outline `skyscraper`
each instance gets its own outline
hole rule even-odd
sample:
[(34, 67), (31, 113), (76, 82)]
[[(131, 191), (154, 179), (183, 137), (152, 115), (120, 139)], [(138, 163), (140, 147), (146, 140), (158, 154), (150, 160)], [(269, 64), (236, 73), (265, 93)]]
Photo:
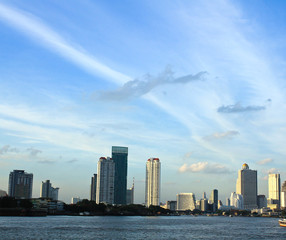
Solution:
[(218, 191), (219, 190), (216, 189), (212, 190), (211, 194), (210, 201), (213, 205), (213, 210), (216, 211), (218, 210)]
[(284, 181), (282, 185), (281, 194), (281, 208), (284, 209), (286, 208), (286, 181)]
[(243, 197), (244, 205), (244, 209), (252, 209), (257, 208), (257, 171), (255, 170), (250, 170), (248, 165), (245, 162), (242, 166), (242, 169), (238, 171), (238, 177), (236, 187), (236, 192), (237, 194), (241, 194)]
[(12, 172), (10, 172), (9, 177), (9, 182), (8, 191), (9, 196), (14, 197), (20, 199), (28, 199), (32, 198), (33, 175), (34, 174), (30, 174), (23, 171), (25, 170), (15, 170)]
[(98, 162), (97, 172), (97, 178), (96, 199), (96, 203), (104, 203), (113, 204), (114, 202), (114, 173), (115, 165), (112, 159), (110, 158), (101, 157)]
[(145, 196), (145, 203), (148, 208), (150, 205), (159, 206), (160, 204), (160, 162), (159, 158), (149, 158), (146, 164), (146, 177)]
[(196, 208), (196, 204), (195, 195), (192, 193), (179, 193), (181, 194), (177, 194), (177, 209), (178, 211), (193, 210)]
[(94, 174), (92, 178), (91, 179), (90, 197), (91, 202), (92, 201), (96, 201), (96, 195), (97, 179), (97, 174)]
[(126, 147), (112, 146), (112, 160), (114, 161), (115, 165), (114, 189), (114, 203), (117, 204), (126, 204), (126, 200), (127, 180), (127, 166), (128, 148)]
[(268, 179), (268, 191), (269, 195), (268, 198), (268, 202), (271, 204), (277, 204), (277, 208), (280, 209), (280, 201), (281, 193), (280, 191), (281, 187), (280, 178), (280, 174), (269, 174)]
[(54, 188), (50, 182), (50, 180), (46, 180), (45, 182), (42, 182), (41, 187), (40, 197), (43, 198), (48, 198), (54, 200), (58, 200), (58, 196), (59, 188)]

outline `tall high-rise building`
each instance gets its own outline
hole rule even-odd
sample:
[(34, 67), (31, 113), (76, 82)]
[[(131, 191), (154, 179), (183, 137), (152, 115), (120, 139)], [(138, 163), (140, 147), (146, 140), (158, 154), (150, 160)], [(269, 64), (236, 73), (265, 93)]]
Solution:
[(268, 191), (269, 195), (268, 198), (268, 202), (272, 204), (277, 204), (277, 208), (280, 209), (280, 199), (281, 195), (280, 188), (281, 190), (280, 174), (269, 174), (268, 179)]
[(43, 198), (48, 198), (54, 200), (58, 200), (58, 196), (59, 188), (54, 188), (50, 182), (50, 180), (46, 180), (45, 182), (42, 182), (41, 187), (40, 197)]
[(101, 157), (98, 162), (97, 172), (97, 178), (96, 199), (96, 203), (102, 203), (113, 204), (114, 202), (114, 173), (115, 165), (112, 159), (108, 157), (107, 158), (103, 157)]
[(96, 201), (96, 195), (97, 179), (97, 174), (94, 174), (92, 178), (91, 176), (91, 180), (90, 195), (90, 200), (92, 201)]
[(33, 177), (33, 174), (26, 173), (24, 170), (15, 170), (12, 172), (10, 172), (9, 177), (8, 195), (19, 199), (28, 199), (32, 198)]
[(218, 191), (219, 190), (216, 189), (212, 190), (211, 194), (210, 201), (213, 205), (213, 210), (216, 211), (218, 210)]
[(282, 185), (281, 192), (281, 207), (282, 209), (286, 209), (286, 181), (284, 181)]
[(160, 204), (160, 182), (161, 174), (160, 172), (161, 166), (159, 158), (149, 158), (146, 164), (146, 176), (145, 195), (145, 203), (148, 208), (150, 205), (159, 206)]
[(195, 195), (192, 193), (179, 193), (181, 194), (177, 194), (177, 209), (178, 211), (193, 210), (196, 208), (196, 202)]
[(237, 194), (241, 194), (243, 197), (244, 205), (244, 209), (252, 209), (257, 208), (257, 172), (258, 171), (249, 169), (249, 167), (245, 162), (242, 166), (242, 169), (238, 171), (238, 177), (236, 185), (236, 192)]
[(115, 168), (114, 187), (114, 203), (117, 204), (126, 204), (126, 200), (127, 180), (127, 168), (128, 148), (126, 147), (112, 146), (112, 158), (115, 164)]

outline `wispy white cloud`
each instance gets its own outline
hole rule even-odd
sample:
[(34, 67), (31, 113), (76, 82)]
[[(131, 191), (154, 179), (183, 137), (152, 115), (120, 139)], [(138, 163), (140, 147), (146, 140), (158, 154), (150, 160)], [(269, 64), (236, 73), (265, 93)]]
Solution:
[(230, 131), (222, 132), (218, 132), (214, 133), (211, 135), (204, 137), (204, 140), (211, 141), (211, 140), (222, 139), (231, 139), (235, 136), (239, 134), (239, 132), (237, 131), (232, 130)]
[(208, 173), (218, 174), (225, 173), (230, 173), (230, 170), (224, 166), (220, 164), (216, 164), (207, 162), (198, 162), (190, 165), (186, 164), (186, 163), (182, 165), (179, 169), (179, 172), (182, 173), (186, 172), (199, 173), (199, 172)]
[(1, 3), (0, 6), (0, 19), (34, 40), (39, 44), (44, 46), (56, 53), (61, 55), (69, 61), (84, 69), (92, 74), (96, 76), (101, 76), (108, 80), (113, 81), (117, 83), (123, 83), (132, 79), (129, 77), (107, 66), (99, 61), (93, 56), (89, 55), (83, 48), (76, 47), (72, 44), (68, 42), (61, 36), (57, 32), (53, 30), (41, 20), (31, 14), (15, 8), (10, 7)]
[(273, 162), (273, 159), (271, 158), (267, 158), (262, 160), (261, 160), (257, 162), (257, 164), (262, 165), (263, 165)]

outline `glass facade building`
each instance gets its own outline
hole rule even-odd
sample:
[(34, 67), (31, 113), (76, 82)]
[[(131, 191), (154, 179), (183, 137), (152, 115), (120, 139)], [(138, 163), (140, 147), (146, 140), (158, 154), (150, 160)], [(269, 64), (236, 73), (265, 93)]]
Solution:
[(127, 182), (127, 165), (128, 151), (128, 147), (112, 146), (112, 160), (114, 161), (115, 165), (114, 189), (114, 204), (126, 204), (126, 200)]

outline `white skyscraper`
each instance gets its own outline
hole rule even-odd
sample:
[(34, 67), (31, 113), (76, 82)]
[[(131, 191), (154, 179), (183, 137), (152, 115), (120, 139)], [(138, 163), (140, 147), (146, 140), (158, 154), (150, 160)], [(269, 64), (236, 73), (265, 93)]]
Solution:
[(160, 204), (160, 162), (159, 158), (149, 158), (146, 164), (146, 177), (145, 196), (145, 203), (148, 208), (150, 205), (159, 206)]
[(114, 181), (115, 165), (112, 159), (108, 157), (107, 158), (103, 157), (101, 157), (98, 162), (97, 172), (97, 178), (96, 199), (96, 203), (104, 203), (113, 204), (114, 202)]
[(281, 194), (281, 208), (284, 209), (286, 208), (286, 181), (284, 181), (282, 185)]
[(48, 198), (54, 200), (58, 200), (58, 196), (59, 188), (54, 188), (50, 182), (50, 180), (46, 180), (45, 182), (42, 182), (41, 186), (40, 197), (43, 198)]
[(179, 193), (181, 194), (177, 194), (177, 209), (178, 211), (193, 210), (196, 208), (196, 204), (195, 195), (192, 193)]
[(243, 197), (244, 205), (244, 209), (252, 209), (257, 208), (257, 171), (255, 170), (250, 170), (248, 165), (246, 163), (242, 165), (242, 169), (238, 171), (238, 177), (236, 187), (236, 192), (237, 194), (241, 194)]
[(280, 178), (280, 174), (269, 174), (268, 179), (268, 191), (269, 195), (268, 198), (268, 202), (271, 204), (277, 204), (278, 210), (280, 207), (280, 201), (281, 193), (280, 191), (281, 187)]
[(238, 209), (243, 209), (244, 207), (244, 205), (243, 196), (239, 194), (237, 194), (234, 192), (232, 192), (230, 198), (230, 206), (232, 206)]

